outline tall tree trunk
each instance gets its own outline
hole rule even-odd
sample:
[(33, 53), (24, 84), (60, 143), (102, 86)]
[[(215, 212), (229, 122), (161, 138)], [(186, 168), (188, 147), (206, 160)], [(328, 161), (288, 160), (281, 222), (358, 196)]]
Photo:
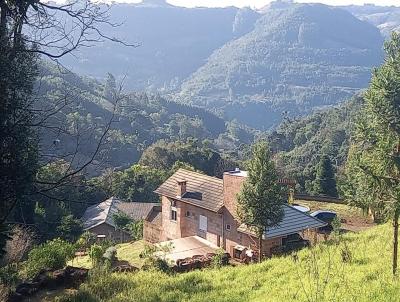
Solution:
[(259, 249), (258, 262), (261, 263), (262, 259), (262, 235), (263, 234), (259, 235)]
[(398, 209), (395, 210), (393, 225), (394, 229), (393, 246), (393, 275), (396, 275), (397, 273), (398, 252), (398, 241), (399, 219), (400, 210)]

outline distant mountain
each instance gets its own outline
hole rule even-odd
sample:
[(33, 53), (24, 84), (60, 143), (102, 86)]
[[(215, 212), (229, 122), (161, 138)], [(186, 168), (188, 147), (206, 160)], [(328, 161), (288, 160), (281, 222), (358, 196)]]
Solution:
[(126, 76), (125, 81), (126, 88), (130, 89), (167, 90), (179, 88), (181, 81), (186, 78), (204, 64), (213, 51), (233, 39), (250, 31), (254, 28), (254, 22), (261, 14), (249, 9), (240, 9), (232, 7), (224, 8), (186, 8), (173, 6), (162, 0), (147, 0), (138, 4), (114, 4), (110, 10), (110, 18), (112, 22), (123, 23), (117, 28), (100, 28), (104, 33), (131, 43), (134, 42), (139, 44), (138, 48), (128, 47), (108, 42), (89, 48), (82, 48), (70, 56), (63, 58), (62, 62), (74, 71), (79, 74), (92, 76), (100, 80), (105, 78), (107, 71), (118, 77)]
[(379, 28), (383, 35), (387, 38), (389, 37), (392, 31), (400, 31), (400, 7), (390, 6), (379, 6), (368, 4), (369, 5), (359, 6), (354, 5), (350, 6), (344, 6), (343, 8), (347, 10), (357, 17), (361, 19), (369, 22)]
[(367, 22), (361, 21), (345, 10), (318, 4), (287, 4), (272, 6), (265, 10), (263, 16), (257, 20), (254, 30), (228, 43), (213, 53), (205, 65), (200, 68), (182, 84), (180, 93), (175, 96), (177, 100), (215, 110), (227, 119), (235, 119), (252, 127), (267, 128), (277, 124), (280, 120), (282, 113), (303, 114), (316, 107), (335, 104), (350, 97), (368, 85), (373, 67), (381, 64), (383, 38), (377, 28)]

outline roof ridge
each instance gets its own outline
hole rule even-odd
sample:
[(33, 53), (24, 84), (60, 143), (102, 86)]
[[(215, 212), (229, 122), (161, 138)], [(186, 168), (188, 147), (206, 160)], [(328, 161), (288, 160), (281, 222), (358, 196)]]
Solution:
[[(105, 221), (107, 221), (107, 219), (109, 216), (110, 211), (114, 204), (114, 199), (117, 199), (118, 202), (119, 200), (117, 198), (113, 196), (111, 197), (107, 200), (105, 201), (106, 203), (109, 199), (111, 201), (110, 205), (107, 210)], [(116, 207), (118, 211), (119, 211), (118, 207)]]
[(196, 174), (203, 177), (211, 178), (218, 181), (222, 181), (222, 179), (202, 173), (195, 171), (188, 170), (183, 168), (179, 168), (171, 177), (177, 173), (181, 171), (182, 172), (184, 172), (190, 174)]

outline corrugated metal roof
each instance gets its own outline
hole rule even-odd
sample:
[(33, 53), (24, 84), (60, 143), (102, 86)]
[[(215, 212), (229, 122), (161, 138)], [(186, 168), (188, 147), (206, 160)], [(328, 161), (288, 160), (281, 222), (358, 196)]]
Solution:
[[(190, 204), (216, 212), (220, 210), (223, 205), (223, 180), (196, 172), (180, 169), (164, 182), (155, 192), (161, 195), (178, 200), (180, 200)], [(181, 197), (177, 197), (177, 181), (186, 180), (186, 193)]]
[[(263, 237), (268, 239), (273, 238), (285, 236), (309, 229), (316, 229), (327, 225), (326, 223), (319, 220), (311, 216), (296, 209), (289, 205), (284, 205), (284, 215), (282, 220), (278, 226), (268, 229)], [(242, 224), (238, 229), (239, 233), (240, 232), (246, 233), (254, 235), (254, 234), (246, 225)]]
[(105, 223), (111, 226), (115, 227), (113, 216), (119, 212), (124, 212), (128, 215), (134, 220), (138, 220), (143, 219), (147, 216), (153, 207), (160, 204), (154, 203), (121, 202), (118, 198), (112, 197), (99, 204), (88, 207), (83, 215), (82, 219), (84, 226), (84, 230), (88, 230), (101, 224)]

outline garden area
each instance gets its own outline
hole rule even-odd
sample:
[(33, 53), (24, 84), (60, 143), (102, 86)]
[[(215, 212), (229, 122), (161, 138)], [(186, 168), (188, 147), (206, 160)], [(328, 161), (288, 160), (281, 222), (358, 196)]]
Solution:
[(397, 301), (400, 290), (400, 282), (392, 276), (390, 259), (392, 250), (390, 224), (384, 224), (359, 233), (345, 233), (339, 238), (330, 240), (292, 255), (272, 258), (261, 263), (248, 266), (213, 268), (199, 270), (183, 274), (165, 273), (158, 270), (140, 271), (129, 273), (92, 274), (87, 282), (82, 285), (76, 293), (64, 296), (60, 301), (65, 302), (118, 301), (159, 301), (163, 302), (182, 301), (265, 301), (268, 296), (268, 301)]

